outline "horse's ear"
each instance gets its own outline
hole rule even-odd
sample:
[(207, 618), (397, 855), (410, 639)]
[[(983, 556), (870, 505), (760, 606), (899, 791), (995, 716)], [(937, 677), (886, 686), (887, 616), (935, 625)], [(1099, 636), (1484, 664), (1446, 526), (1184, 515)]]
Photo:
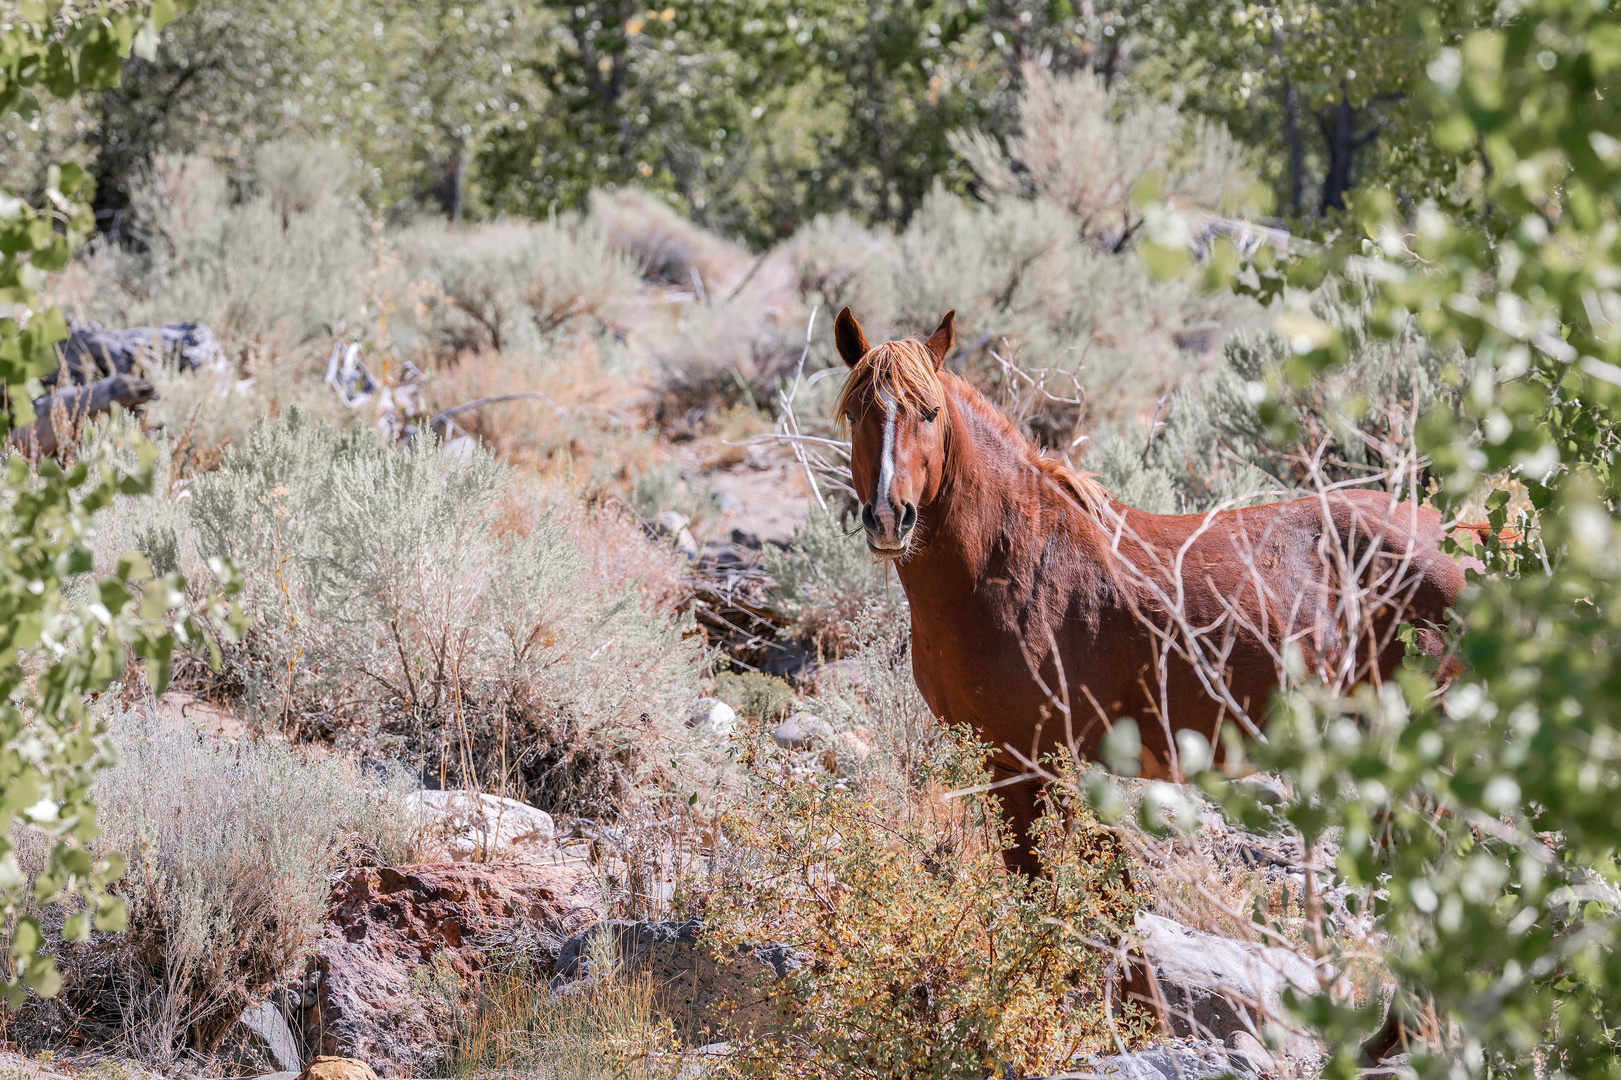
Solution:
[(940, 370), (954, 342), (954, 314), (954, 310), (948, 311), (937, 328), (924, 344), (933, 357), (936, 371)]
[(854, 368), (870, 349), (862, 330), (848, 306), (845, 306), (838, 315), (835, 322), (834, 333), (836, 346), (840, 355), (847, 365)]

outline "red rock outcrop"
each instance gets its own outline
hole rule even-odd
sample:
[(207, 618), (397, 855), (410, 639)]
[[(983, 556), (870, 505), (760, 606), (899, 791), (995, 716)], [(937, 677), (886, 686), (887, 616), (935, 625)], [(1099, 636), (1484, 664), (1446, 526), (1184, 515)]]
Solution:
[(352, 869), (335, 883), (329, 897), (327, 937), (319, 954), (318, 1005), (304, 1016), (305, 1043), (316, 1053), (362, 1059), (384, 1077), (425, 1075), (430, 1056), (450, 1035), (448, 1014), (420, 984), (413, 988), (413, 975), (440, 955), (460, 979), (474, 979), (485, 961), (476, 944), (489, 934), (552, 935), (561, 940), (593, 924), (602, 914), (594, 874), (589, 867), (467, 863)]

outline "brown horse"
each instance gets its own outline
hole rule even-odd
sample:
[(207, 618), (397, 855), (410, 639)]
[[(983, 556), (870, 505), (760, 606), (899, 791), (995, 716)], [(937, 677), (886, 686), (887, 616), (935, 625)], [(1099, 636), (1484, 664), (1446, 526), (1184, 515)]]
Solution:
[[(998, 749), (991, 761), (993, 775), (1005, 781), (1026, 773), (1031, 762), (1067, 744), (1089, 761), (1115, 719), (1138, 720), (1146, 775), (1177, 773), (1177, 732), (1192, 728), (1213, 745), (1225, 720), (1255, 734), (1284, 664), (1299, 664), (1340, 685), (1387, 678), (1404, 655), (1399, 623), (1440, 620), (1464, 583), (1463, 571), (1439, 551), (1439, 515), (1375, 490), (1353, 490), (1209, 514), (1155, 515), (1116, 504), (1090, 476), (1040, 454), (987, 399), (941, 367), (953, 341), (953, 312), (925, 342), (899, 339), (871, 348), (847, 307), (835, 322), (835, 345), (851, 369), (837, 408), (851, 431), (851, 472), (870, 551), (894, 563), (911, 607), (914, 679), (931, 710), (950, 724), (967, 724)], [(1025, 780), (1000, 789), (1018, 841), (1009, 863), (1029, 873), (1037, 868), (1025, 831), (1036, 815), (1038, 784)], [(1419, 642), (1439, 656), (1440, 636), (1425, 626)]]

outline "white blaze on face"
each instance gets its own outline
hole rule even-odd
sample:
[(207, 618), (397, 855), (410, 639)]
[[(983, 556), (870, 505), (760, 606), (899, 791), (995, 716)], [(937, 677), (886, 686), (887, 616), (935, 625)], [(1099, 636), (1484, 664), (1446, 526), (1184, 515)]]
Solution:
[(898, 410), (895, 400), (886, 392), (880, 391), (879, 399), (884, 411), (884, 424), (879, 476), (874, 498), (874, 511), (880, 522), (892, 533), (896, 525), (889, 493), (894, 479), (894, 457), (895, 427)]

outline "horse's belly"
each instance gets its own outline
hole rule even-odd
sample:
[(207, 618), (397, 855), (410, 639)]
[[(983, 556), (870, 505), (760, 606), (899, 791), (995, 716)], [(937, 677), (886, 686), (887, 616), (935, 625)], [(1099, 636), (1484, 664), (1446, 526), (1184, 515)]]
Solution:
[[(1206, 691), (1190, 667), (1173, 659), (1162, 681), (1150, 648), (1128, 627), (1102, 636), (1063, 626), (1055, 634), (1065, 673), (1059, 680), (1049, 650), (1038, 682), (1016, 636), (990, 629), (978, 634), (935, 633), (914, 623), (913, 664), (915, 681), (934, 714), (948, 723), (966, 725), (995, 748), (995, 759), (1012, 768), (1061, 748), (1071, 748), (1085, 760), (1096, 760), (1101, 739), (1116, 720), (1130, 716), (1139, 726), (1147, 769), (1153, 761), (1168, 763), (1172, 732), (1185, 728), (1196, 729), (1215, 743), (1220, 721), (1238, 719)], [(1251, 658), (1246, 655), (1228, 657), (1230, 694), (1259, 725), (1277, 676), (1264, 649)]]

